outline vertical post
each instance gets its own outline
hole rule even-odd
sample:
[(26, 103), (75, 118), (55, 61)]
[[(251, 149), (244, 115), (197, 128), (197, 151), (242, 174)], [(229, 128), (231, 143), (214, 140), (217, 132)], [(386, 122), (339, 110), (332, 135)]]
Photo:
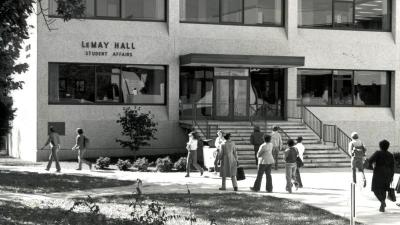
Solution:
[(350, 225), (355, 225), (355, 183), (352, 182), (351, 185), (351, 210)]

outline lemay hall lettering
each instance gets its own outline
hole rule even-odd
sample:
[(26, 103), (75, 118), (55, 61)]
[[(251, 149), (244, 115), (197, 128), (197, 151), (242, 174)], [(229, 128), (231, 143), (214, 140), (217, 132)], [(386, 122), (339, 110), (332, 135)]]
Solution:
[[(135, 49), (135, 46), (133, 42), (115, 42), (93, 41), (82, 41), (81, 43), (81, 47), (85, 50), (84, 54), (87, 56), (109, 56), (109, 54), (112, 56), (122, 56), (131, 57), (134, 55), (131, 51)], [(112, 49), (115, 51), (110, 52), (106, 50)]]

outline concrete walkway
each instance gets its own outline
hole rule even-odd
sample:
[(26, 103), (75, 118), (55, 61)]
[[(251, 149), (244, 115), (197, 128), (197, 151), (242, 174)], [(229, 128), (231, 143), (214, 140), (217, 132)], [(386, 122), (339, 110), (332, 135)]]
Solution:
[[(302, 176), (304, 188), (289, 194), (285, 191), (285, 179), (284, 170), (273, 171), (273, 193), (268, 193), (262, 192), (254, 193), (248, 190), (255, 180), (255, 170), (246, 171), (246, 180), (239, 182), (239, 193), (257, 195), (267, 195), (295, 200), (324, 209), (335, 214), (348, 218), (350, 214), (350, 188), (351, 174), (348, 169), (339, 168), (337, 169), (302, 169)], [(143, 181), (143, 193), (186, 193), (188, 186), (192, 193), (222, 193), (218, 189), (221, 181), (219, 177), (213, 173), (206, 172), (202, 178), (198, 173), (193, 173), (190, 178), (185, 178), (183, 173), (125, 172), (115, 170), (109, 171), (92, 171), (86, 170), (78, 171), (71, 169), (76, 164), (66, 163), (62, 163), (62, 173), (67, 174), (76, 174), (124, 180), (135, 180), (139, 178)], [(378, 210), (380, 204), (370, 190), (370, 182), (372, 177), (372, 173), (368, 171), (367, 176), (368, 184), (366, 188), (357, 185), (356, 190), (356, 209), (357, 221), (371, 225), (379, 225), (396, 224), (400, 225), (400, 208), (393, 202), (387, 201), (386, 213), (380, 213)], [(60, 199), (91, 196), (114, 195), (119, 195), (132, 194), (136, 186), (132, 185), (123, 187), (95, 189), (62, 193), (38, 194), (21, 194), (0, 192), (0, 199), (7, 200), (11, 200), (29, 198), (35, 198)], [(0, 160), (0, 170), (26, 171), (42, 173), (48, 173), (41, 164), (29, 165), (22, 165), (10, 166), (10, 164), (2, 164)], [(233, 191), (229, 180), (227, 184), (228, 191)], [(396, 175), (394, 181), (397, 183), (398, 175)], [(265, 178), (261, 187), (265, 187)]]

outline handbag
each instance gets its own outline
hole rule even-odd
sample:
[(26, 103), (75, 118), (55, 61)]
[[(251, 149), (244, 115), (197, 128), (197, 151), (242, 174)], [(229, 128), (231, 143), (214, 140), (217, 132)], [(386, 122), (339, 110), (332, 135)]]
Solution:
[(396, 197), (395, 190), (392, 186), (392, 183), (388, 191), (388, 199), (393, 202), (396, 202)]
[(238, 166), (237, 169), (237, 174), (236, 176), (238, 181), (244, 180), (246, 179), (244, 169), (243, 167)]

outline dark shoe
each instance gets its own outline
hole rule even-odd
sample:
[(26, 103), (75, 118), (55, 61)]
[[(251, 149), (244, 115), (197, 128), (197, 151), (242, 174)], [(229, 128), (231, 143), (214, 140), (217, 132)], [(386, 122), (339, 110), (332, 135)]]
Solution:
[(260, 190), (256, 190), (254, 187), (250, 187), (250, 190), (254, 192), (258, 192)]
[(366, 179), (364, 179), (363, 182), (363, 187), (365, 188), (367, 184)]
[(204, 171), (203, 168), (200, 172), (200, 176), (203, 176)]
[(82, 170), (82, 168), (78, 168), (75, 170)]
[(297, 187), (302, 188), (303, 188), (303, 185), (300, 185)]
[(395, 204), (399, 207), (400, 207), (400, 203)]
[(227, 189), (225, 188), (221, 188), (223, 187), (219, 188), (219, 190), (224, 191)]
[(190, 175), (188, 174), (186, 175), (184, 176), (186, 177), (190, 177)]
[(56, 170), (56, 173), (60, 173), (62, 171), (60, 170)]
[(234, 187), (234, 191), (238, 191), (238, 187)]
[(295, 190), (297, 191), (299, 187), (298, 183), (293, 184), (295, 185)]
[(92, 163), (89, 164), (89, 169), (92, 170)]
[(379, 209), (380, 212), (385, 212), (385, 209), (382, 204)]
[(289, 191), (287, 192), (292, 193), (292, 188), (288, 188), (287, 186), (286, 191)]
[(266, 190), (267, 193), (272, 193), (272, 190)]
[(51, 170), (49, 168), (45, 168), (46, 172), (47, 171)]

